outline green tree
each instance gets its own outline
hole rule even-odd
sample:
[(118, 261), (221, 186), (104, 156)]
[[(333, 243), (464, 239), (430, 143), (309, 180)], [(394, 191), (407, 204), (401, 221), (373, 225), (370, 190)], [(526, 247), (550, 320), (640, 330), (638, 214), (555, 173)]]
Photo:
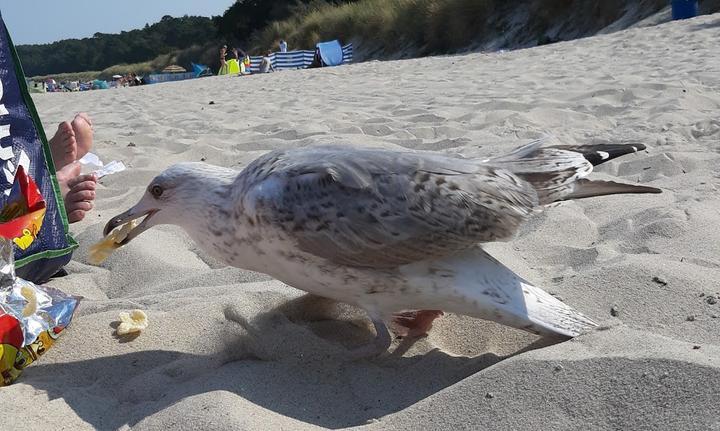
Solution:
[(91, 70), (101, 70), (117, 64), (150, 61), (158, 56), (195, 45), (201, 45), (216, 42), (218, 33), (212, 19), (207, 17), (187, 16), (176, 18), (166, 15), (158, 22), (138, 30), (124, 31), (118, 34), (95, 33), (91, 38), (63, 40), (49, 44), (31, 45), (19, 45), (17, 49), (27, 76), (56, 74), (68, 72), (79, 72)]

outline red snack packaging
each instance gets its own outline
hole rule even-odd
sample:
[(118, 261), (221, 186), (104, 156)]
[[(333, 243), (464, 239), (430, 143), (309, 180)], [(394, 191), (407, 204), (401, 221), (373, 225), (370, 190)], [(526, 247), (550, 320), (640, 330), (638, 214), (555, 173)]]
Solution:
[(25, 172), (21, 165), (17, 170), (13, 186), (6, 204), (0, 211), (0, 387), (11, 383), (16, 380), (25, 367), (35, 361), (52, 346), (59, 335), (70, 322), (80, 298), (67, 295), (59, 290), (44, 286), (39, 286), (17, 277), (14, 268), (14, 245), (24, 250), (36, 239), (45, 215), (46, 205), (35, 182)]

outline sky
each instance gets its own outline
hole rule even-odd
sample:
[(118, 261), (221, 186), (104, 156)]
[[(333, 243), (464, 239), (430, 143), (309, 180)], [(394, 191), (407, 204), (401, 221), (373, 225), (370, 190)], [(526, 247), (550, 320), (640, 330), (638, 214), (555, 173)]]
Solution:
[(146, 23), (151, 24), (160, 20), (163, 15), (170, 15), (176, 17), (184, 15), (193, 15), (206, 16), (221, 15), (235, 0), (121, 0), (117, 1), (97, 0), (0, 0), (0, 12), (15, 45), (27, 44), (48, 43), (63, 39), (91, 37), (95, 32), (110, 33), (118, 33), (144, 27)]

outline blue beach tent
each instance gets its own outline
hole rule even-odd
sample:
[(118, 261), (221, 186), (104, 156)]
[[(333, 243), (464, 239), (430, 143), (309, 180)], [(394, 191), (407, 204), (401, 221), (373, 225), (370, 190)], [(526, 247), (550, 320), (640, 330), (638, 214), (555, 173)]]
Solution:
[(343, 48), (338, 40), (333, 40), (333, 41), (317, 43), (316, 47), (318, 52), (323, 66), (335, 66), (339, 65), (343, 63)]
[(193, 73), (194, 73), (196, 78), (198, 77), (209, 76), (213, 76), (213, 74), (211, 70), (208, 66), (194, 63), (190, 63), (192, 64)]

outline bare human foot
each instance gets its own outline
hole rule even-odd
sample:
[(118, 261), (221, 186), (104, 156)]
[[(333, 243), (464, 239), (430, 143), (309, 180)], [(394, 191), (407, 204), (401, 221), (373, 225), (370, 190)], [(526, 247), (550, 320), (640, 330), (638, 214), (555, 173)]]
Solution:
[(71, 124), (77, 141), (77, 154), (76, 156), (78, 160), (85, 156), (92, 148), (93, 144), (93, 133), (92, 122), (89, 116), (85, 113), (80, 113), (76, 115)]
[(57, 172), (70, 164), (80, 159), (84, 156), (91, 150), (93, 143), (93, 133), (92, 122), (89, 116), (85, 113), (78, 113), (71, 122), (66, 121), (59, 124), (58, 128), (55, 134), (49, 141), (52, 157)]
[(58, 128), (54, 136), (49, 141), (53, 162), (57, 171), (74, 162), (77, 158), (77, 143), (75, 133), (70, 122), (66, 121), (59, 124)]
[(93, 208), (97, 178), (92, 174), (81, 175), (81, 165), (77, 161), (89, 152), (93, 144), (93, 134), (92, 123), (87, 113), (78, 113), (72, 121), (60, 123), (56, 132), (49, 142), (52, 156), (65, 205), (69, 222), (74, 223), (83, 219), (86, 213)]
[(80, 174), (81, 168), (80, 163), (74, 163), (66, 166), (57, 172), (57, 176), (61, 189), (69, 222), (73, 223), (81, 221), (85, 216), (94, 206), (95, 192), (97, 181), (95, 174)]

